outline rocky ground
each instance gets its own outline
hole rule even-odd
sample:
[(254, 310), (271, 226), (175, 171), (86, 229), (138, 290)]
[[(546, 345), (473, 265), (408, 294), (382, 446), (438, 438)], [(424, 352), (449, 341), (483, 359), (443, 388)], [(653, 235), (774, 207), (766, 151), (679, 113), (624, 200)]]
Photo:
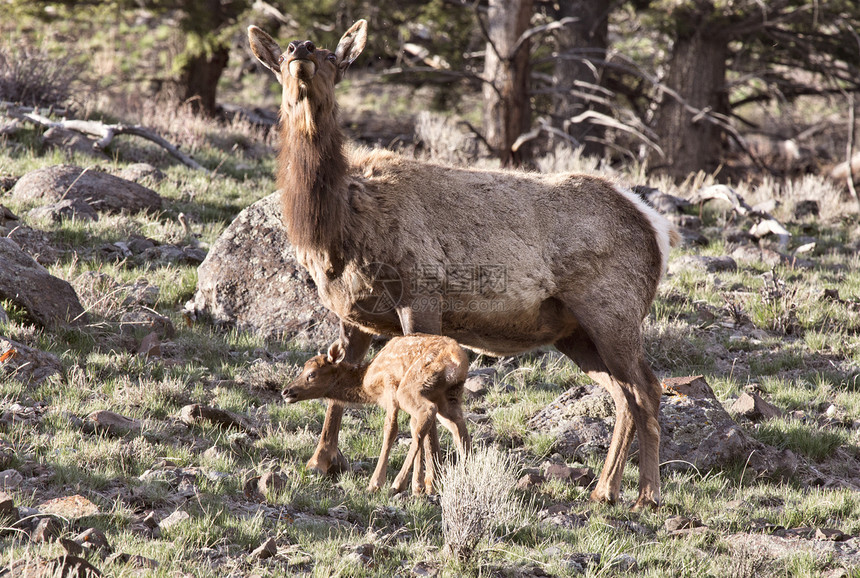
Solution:
[[(855, 212), (821, 195), (822, 184), (779, 195), (774, 187), (742, 191), (765, 202), (753, 207), (711, 181), (639, 191), (683, 228), (685, 246), (676, 251), (645, 331), (647, 353), (663, 381), (661, 456), (665, 503), (660, 511), (631, 514), (624, 505), (598, 507), (586, 499), (607, 447), (614, 418), (611, 399), (552, 349), (504, 360), (474, 357), (465, 399), (475, 445), (499, 448), (514, 459), (520, 479), (509, 498), (524, 505), (514, 529), (495, 529), (468, 565), (445, 556), (439, 499), (367, 495), (364, 489), (378, 449), (381, 413), (359, 408), (348, 410), (340, 443), (352, 469), (338, 479), (315, 477), (304, 469), (322, 423), (321, 404), (281, 405), (277, 393), (303, 360), (332, 341), (336, 320), (317, 303), (311, 279), (296, 262), (283, 233), (269, 177), (251, 183), (247, 175), (203, 178), (176, 166), (165, 171), (143, 164), (97, 168), (39, 161), (41, 169), (13, 163), (0, 184), (0, 533), (4, 575), (98, 574), (131, 575), (454, 575), (465, 570), (500, 576), (595, 575), (860, 575), (860, 262), (860, 226)], [(629, 501), (636, 482), (636, 447), (624, 479)], [(399, 468), (407, 439), (403, 434), (391, 468)]]

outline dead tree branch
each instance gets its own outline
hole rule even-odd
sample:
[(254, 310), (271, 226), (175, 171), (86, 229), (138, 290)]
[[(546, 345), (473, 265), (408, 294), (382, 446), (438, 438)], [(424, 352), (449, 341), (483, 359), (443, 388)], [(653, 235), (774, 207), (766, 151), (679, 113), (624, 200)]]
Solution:
[(0, 106), (7, 116), (47, 128), (56, 128), (68, 130), (99, 138), (93, 144), (93, 148), (100, 151), (109, 146), (115, 136), (124, 134), (141, 137), (161, 147), (184, 164), (196, 170), (209, 173), (208, 170), (167, 140), (148, 129), (136, 125), (114, 124), (110, 125), (97, 121), (89, 121), (70, 119), (64, 119), (56, 121), (40, 114), (35, 110), (4, 102)]

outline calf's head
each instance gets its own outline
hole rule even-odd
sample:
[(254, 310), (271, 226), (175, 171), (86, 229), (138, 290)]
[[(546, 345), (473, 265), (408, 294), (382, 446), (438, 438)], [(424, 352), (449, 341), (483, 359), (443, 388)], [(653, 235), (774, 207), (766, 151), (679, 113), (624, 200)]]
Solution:
[(352, 376), (354, 367), (343, 360), (345, 352), (338, 342), (334, 342), (325, 355), (318, 355), (308, 360), (304, 366), (300, 375), (285, 387), (282, 391), (282, 398), (287, 403), (294, 403), (305, 400), (323, 398), (327, 397), (336, 388), (345, 386)]

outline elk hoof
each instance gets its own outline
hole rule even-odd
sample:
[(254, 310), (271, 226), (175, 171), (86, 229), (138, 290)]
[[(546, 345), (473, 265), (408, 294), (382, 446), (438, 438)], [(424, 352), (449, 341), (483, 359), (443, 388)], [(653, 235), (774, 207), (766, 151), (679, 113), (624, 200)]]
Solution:
[(590, 501), (600, 503), (613, 504), (617, 502), (617, 496), (615, 497), (611, 496), (608, 492), (598, 488), (591, 492), (590, 497)]
[(338, 449), (333, 456), (316, 455), (310, 459), (306, 466), (310, 472), (321, 475), (337, 476), (345, 472), (350, 471), (349, 463), (340, 450)]
[(659, 501), (649, 497), (640, 496), (638, 500), (634, 504), (631, 508), (632, 511), (637, 512), (642, 511), (647, 509), (654, 510), (659, 509), (660, 505)]

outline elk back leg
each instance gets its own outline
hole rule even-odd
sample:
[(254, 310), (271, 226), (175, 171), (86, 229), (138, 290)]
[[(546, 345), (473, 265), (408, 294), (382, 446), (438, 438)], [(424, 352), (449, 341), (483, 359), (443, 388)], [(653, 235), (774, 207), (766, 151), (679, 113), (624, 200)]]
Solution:
[[(659, 462), (659, 405), (661, 390), (659, 383), (644, 360), (638, 338), (634, 336), (628, 341), (616, 339), (598, 339), (596, 344), (590, 334), (580, 328), (572, 335), (556, 343), (557, 348), (577, 363), (586, 374), (608, 390), (616, 406), (616, 421), (609, 450), (596, 487), (590, 497), (596, 501), (616, 502), (619, 498), (622, 475), (628, 452), (634, 433), (638, 433), (640, 444), (640, 463), (639, 496), (633, 508), (659, 505), (660, 497)], [(633, 343), (632, 351), (617, 351), (617, 343)]]
[[(423, 482), (423, 492), (429, 495), (433, 493), (433, 486), (436, 475), (436, 468), (439, 461), (440, 453), (439, 445), (438, 428), (434, 419), (429, 431), (425, 437), (423, 446), (424, 472), (423, 480), (419, 479), (419, 483)], [(415, 480), (413, 480), (413, 491), (415, 494)]]
[(466, 457), (470, 451), (471, 447), (471, 441), (467, 426), (459, 399), (448, 400), (446, 404), (440, 404), (437, 416), (440, 423), (451, 432), (453, 440), (459, 456), (462, 459)]
[(412, 439), (409, 450), (400, 471), (396, 477), (392, 485), (392, 493), (398, 493), (402, 491), (406, 488), (407, 478), (410, 470), (413, 466), (416, 458), (424, 443), (424, 438), (429, 432), (433, 425), (436, 415), (436, 409), (435, 405), (413, 407), (407, 407), (407, 404), (401, 403), (401, 407), (411, 415), (410, 426), (412, 434)]

